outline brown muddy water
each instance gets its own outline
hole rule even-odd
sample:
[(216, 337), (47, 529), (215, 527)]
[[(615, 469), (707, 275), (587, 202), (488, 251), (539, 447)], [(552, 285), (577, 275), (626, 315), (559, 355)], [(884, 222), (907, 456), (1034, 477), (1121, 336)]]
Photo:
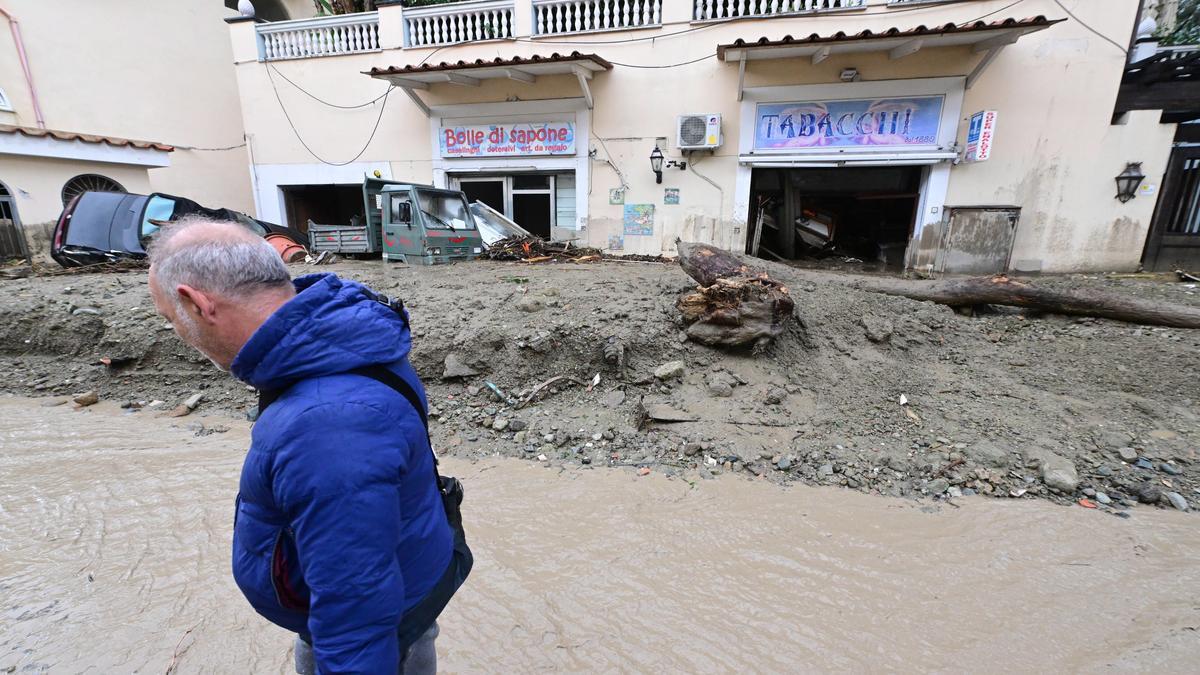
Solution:
[[(834, 489), (784, 488), (730, 477), (696, 483), (606, 469), (560, 473), (529, 462), (499, 459), (479, 463), (445, 460), (445, 469), (463, 478), (468, 490), (466, 520), (478, 563), (468, 584), (443, 615), (439, 654), (446, 672), (791, 672), (893, 670), (1192, 671), (1200, 659), (1200, 540), (1193, 515), (1138, 508), (1130, 520), (1039, 502), (966, 499), (956, 508), (874, 497)], [(290, 637), (259, 618), (245, 605), (228, 572), (232, 511), (247, 425), (213, 417), (166, 420), (147, 413), (126, 414), (105, 403), (82, 411), (0, 398), (0, 672), (290, 673)], [(228, 432), (197, 437), (193, 425), (231, 426)]]

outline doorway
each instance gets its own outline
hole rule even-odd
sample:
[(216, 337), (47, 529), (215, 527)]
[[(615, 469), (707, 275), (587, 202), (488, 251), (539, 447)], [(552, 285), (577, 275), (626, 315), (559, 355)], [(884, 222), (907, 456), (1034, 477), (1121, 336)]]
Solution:
[(332, 225), (349, 225), (356, 222), (363, 223), (365, 219), (363, 189), (362, 183), (350, 185), (293, 185), (279, 186), (283, 194), (287, 225), (307, 235), (309, 223)]
[(788, 260), (836, 258), (877, 264), (888, 269), (903, 269), (905, 253), (916, 217), (924, 171), (922, 166), (881, 167), (773, 168), (753, 169), (751, 181), (751, 211), (747, 217), (751, 226), (747, 242), (747, 253), (767, 259)]
[(1200, 146), (1176, 146), (1172, 151), (1163, 182), (1163, 187), (1143, 253), (1143, 266), (1147, 271), (1167, 272), (1179, 269), (1190, 271), (1200, 270)]
[(465, 193), (469, 202), (480, 201), (509, 218), (531, 233), (546, 239), (552, 239), (553, 227), (573, 227), (575, 217), (574, 208), (574, 174), (517, 173), (505, 175), (477, 175), (452, 177), (455, 185)]

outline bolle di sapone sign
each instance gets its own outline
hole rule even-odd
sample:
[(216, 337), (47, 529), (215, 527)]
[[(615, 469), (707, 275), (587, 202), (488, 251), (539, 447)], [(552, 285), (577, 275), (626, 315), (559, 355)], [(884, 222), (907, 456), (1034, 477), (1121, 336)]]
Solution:
[(575, 126), (574, 122), (537, 122), (505, 124), (442, 127), (439, 136), (440, 155), (444, 158), (529, 156), (538, 155), (576, 155)]
[(901, 98), (760, 103), (757, 107), (754, 143), (755, 150), (795, 150), (875, 146), (931, 146), (937, 144), (943, 104), (943, 96)]

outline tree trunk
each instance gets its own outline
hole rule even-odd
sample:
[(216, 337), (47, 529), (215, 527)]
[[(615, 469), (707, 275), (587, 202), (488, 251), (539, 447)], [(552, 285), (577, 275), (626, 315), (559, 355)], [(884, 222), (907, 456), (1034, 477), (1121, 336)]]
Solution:
[(755, 273), (733, 254), (708, 245), (677, 241), (680, 263), (685, 272), (699, 283), (701, 287), (680, 297), (676, 304), (689, 325), (686, 332), (691, 340), (711, 346), (738, 347), (752, 346), (762, 348), (783, 332), (794, 311), (794, 304), (786, 288), (763, 273)]
[(1060, 314), (1106, 318), (1140, 324), (1192, 328), (1200, 328), (1200, 308), (1144, 300), (1119, 294), (1090, 290), (1058, 290), (1038, 287), (1000, 275), (987, 277), (933, 281), (921, 281), (897, 279), (870, 279), (856, 280), (849, 285), (863, 290), (954, 306), (989, 304), (1023, 307)]

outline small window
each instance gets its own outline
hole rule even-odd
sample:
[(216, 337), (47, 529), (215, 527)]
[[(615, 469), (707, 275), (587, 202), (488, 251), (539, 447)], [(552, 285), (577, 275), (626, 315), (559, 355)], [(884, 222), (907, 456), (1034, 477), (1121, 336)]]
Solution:
[(61, 195), (64, 206), (68, 205), (70, 201), (83, 192), (96, 191), (124, 193), (128, 191), (113, 179), (97, 174), (84, 174), (73, 177), (64, 184)]
[(4, 90), (0, 87), (0, 111), (10, 112), (14, 111), (10, 100)]

